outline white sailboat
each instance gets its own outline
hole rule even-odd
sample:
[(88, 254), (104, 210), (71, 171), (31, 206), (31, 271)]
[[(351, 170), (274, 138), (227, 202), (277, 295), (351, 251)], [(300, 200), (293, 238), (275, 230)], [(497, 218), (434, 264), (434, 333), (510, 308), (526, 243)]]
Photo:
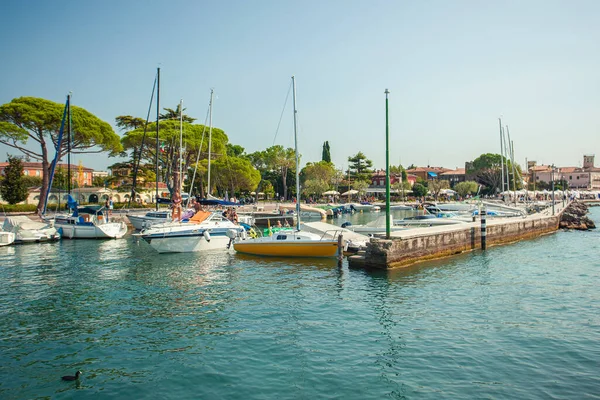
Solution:
[(234, 241), (234, 248), (237, 252), (255, 255), (294, 257), (333, 257), (338, 255), (341, 251), (338, 240), (339, 231), (326, 232), (321, 235), (300, 230), (300, 199), (299, 158), (297, 142), (297, 125), (296, 92), (295, 79), (292, 75), (293, 95), (295, 152), (296, 164), (296, 204), (297, 224), (296, 229), (284, 229), (279, 231), (271, 236), (267, 236), (254, 238), (240, 237)]
[(2, 246), (6, 246), (11, 244), (14, 243), (15, 239), (15, 234), (12, 232), (0, 231), (0, 247)]
[[(54, 226), (62, 236), (71, 239), (75, 239), (84, 238), (88, 239), (113, 238), (120, 238), (124, 236), (127, 231), (127, 227), (124, 222), (109, 222), (101, 207), (88, 207), (78, 208), (78, 203), (70, 196), (70, 179), (68, 179), (69, 190), (68, 201), (68, 207), (72, 210), (72, 214), (60, 215), (55, 215), (53, 219)], [(51, 185), (56, 164), (57, 164), (62, 143), (62, 125), (56, 147), (57, 153), (53, 161), (48, 192), (50, 192)], [(67, 163), (70, 169), (70, 142), (71, 140), (70, 93), (67, 97), (66, 109), (68, 117), (68, 153), (69, 159)], [(63, 127), (64, 125), (64, 115), (63, 117)], [(47, 197), (45, 201), (47, 205)], [(44, 205), (44, 212), (46, 208)]]

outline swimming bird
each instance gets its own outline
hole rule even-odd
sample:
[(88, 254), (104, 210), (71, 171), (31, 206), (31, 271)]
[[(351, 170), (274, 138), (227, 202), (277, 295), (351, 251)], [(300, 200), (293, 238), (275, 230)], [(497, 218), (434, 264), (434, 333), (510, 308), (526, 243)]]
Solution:
[(75, 375), (76, 376), (67, 375), (62, 377), (62, 380), (67, 381), (73, 381), (78, 380), (80, 375), (81, 375), (81, 371), (77, 371)]

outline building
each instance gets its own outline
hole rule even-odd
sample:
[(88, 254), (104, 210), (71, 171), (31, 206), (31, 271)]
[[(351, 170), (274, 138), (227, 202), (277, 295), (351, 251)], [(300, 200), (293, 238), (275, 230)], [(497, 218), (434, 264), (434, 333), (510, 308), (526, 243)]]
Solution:
[(531, 165), (528, 171), (528, 182), (535, 183), (541, 182), (550, 183), (554, 180), (556, 182), (565, 182), (568, 189), (591, 190), (600, 190), (600, 168), (594, 167), (594, 155), (584, 155), (583, 167), (556, 167), (549, 165), (543, 165), (527, 164)]
[(456, 168), (455, 170), (451, 170), (444, 172), (439, 175), (439, 179), (448, 181), (450, 188), (453, 188), (457, 183), (466, 181), (466, 173), (465, 168)]
[(429, 166), (425, 167), (419, 167), (411, 169), (406, 170), (407, 174), (413, 175), (423, 180), (431, 180), (439, 177), (443, 173), (451, 170), (447, 168), (439, 167), (432, 167)]
[[(82, 186), (92, 186), (93, 172), (95, 171), (91, 168), (70, 164), (71, 176), (71, 181), (74, 183), (78, 183)], [(43, 175), (42, 163), (32, 162), (22, 162), (23, 168), (23, 176), (39, 177), (41, 179)], [(0, 162), (0, 174), (4, 175), (4, 169), (10, 163), (6, 162)], [(68, 164), (64, 163), (60, 163), (56, 166), (66, 172), (68, 169)]]

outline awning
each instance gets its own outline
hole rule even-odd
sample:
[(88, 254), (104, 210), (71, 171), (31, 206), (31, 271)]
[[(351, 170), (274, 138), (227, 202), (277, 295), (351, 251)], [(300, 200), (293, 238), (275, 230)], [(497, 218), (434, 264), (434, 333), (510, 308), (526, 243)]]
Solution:
[(428, 176), (433, 177), (437, 177), (437, 174), (434, 172), (430, 172), (432, 171), (428, 172), (427, 171)]

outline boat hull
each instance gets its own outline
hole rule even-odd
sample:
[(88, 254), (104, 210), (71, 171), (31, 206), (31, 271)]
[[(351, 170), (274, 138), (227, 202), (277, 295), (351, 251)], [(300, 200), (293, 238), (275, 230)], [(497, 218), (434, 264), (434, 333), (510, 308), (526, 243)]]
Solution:
[(306, 257), (335, 257), (338, 253), (338, 245), (337, 241), (331, 241), (327, 240), (321, 241), (314, 241), (302, 242), (298, 241), (289, 243), (283, 242), (279, 243), (274, 241), (264, 242), (256, 242), (251, 239), (234, 243), (234, 247), (237, 252), (248, 254), (264, 256)]
[(213, 251), (220, 250), (218, 251), (228, 250), (230, 245), (231, 240), (227, 235), (225, 231), (221, 232), (209, 232), (209, 241), (200, 229), (196, 234), (191, 234), (179, 236), (165, 236), (153, 235), (143, 236), (143, 239), (154, 249), (160, 253), (175, 253)]
[(117, 239), (123, 237), (127, 231), (127, 226), (123, 223), (107, 223), (99, 225), (62, 224), (57, 222), (54, 226), (62, 233), (62, 238), (73, 239), (108, 239), (112, 238)]
[(163, 218), (159, 217), (151, 217), (143, 215), (126, 215), (132, 225), (136, 230), (141, 230), (149, 227), (155, 224), (161, 223), (165, 223), (171, 221), (170, 217)]
[(15, 234), (11, 232), (8, 232), (0, 231), (0, 246), (6, 246), (11, 244), (14, 243), (15, 239)]

